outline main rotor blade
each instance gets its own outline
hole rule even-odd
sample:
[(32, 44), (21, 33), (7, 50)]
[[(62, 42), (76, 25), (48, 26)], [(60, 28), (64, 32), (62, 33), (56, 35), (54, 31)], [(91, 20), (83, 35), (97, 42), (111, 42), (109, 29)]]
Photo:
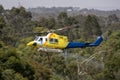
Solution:
[(65, 26), (65, 27), (53, 30), (49, 30), (50, 32), (61, 31), (73, 28), (78, 28), (80, 26), (78, 25), (74, 25), (72, 26)]

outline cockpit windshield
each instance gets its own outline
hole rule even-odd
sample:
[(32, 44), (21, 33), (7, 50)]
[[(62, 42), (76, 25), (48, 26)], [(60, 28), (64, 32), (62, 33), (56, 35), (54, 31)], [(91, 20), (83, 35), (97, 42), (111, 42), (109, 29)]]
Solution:
[(36, 41), (40, 38), (38, 37), (36, 37), (35, 40)]
[(39, 41), (43, 41), (43, 38), (40, 38)]

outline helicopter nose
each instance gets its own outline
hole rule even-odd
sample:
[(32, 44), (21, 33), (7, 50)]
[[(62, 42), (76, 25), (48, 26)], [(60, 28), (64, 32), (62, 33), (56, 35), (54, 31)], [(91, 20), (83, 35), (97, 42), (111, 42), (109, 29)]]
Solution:
[(26, 45), (29, 46), (36, 46), (38, 44), (33, 41), (30, 42)]

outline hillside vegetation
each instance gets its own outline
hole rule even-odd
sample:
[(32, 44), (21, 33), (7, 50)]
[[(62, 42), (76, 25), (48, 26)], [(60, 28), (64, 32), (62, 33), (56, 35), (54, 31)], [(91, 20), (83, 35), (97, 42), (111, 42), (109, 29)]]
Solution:
[[(65, 12), (60, 12), (57, 17), (41, 17), (36, 20), (33, 19), (32, 13), (28, 11), (23, 7), (15, 8), (14, 6), (13, 8), (9, 10), (5, 10), (1, 4), (0, 7), (0, 80), (120, 80), (120, 21), (116, 14), (112, 14), (107, 17), (101, 16), (96, 16), (92, 14), (86, 15), (79, 14), (79, 15), (70, 16)], [(35, 38), (34, 34), (29, 34), (32, 32), (39, 32), (46, 31), (49, 29), (56, 29), (61, 28), (65, 26), (70, 26), (75, 25), (79, 25), (77, 27), (60, 32), (56, 32), (59, 34), (68, 36), (70, 42), (71, 41), (81, 41), (81, 42), (85, 41), (89, 42), (93, 41), (98, 37), (96, 36), (104, 35), (105, 37), (103, 42), (98, 47), (86, 48), (71, 49), (67, 50), (67, 55), (62, 53), (51, 53), (39, 52), (35, 49), (26, 46), (27, 43)], [(95, 55), (92, 58), (91, 55)]]

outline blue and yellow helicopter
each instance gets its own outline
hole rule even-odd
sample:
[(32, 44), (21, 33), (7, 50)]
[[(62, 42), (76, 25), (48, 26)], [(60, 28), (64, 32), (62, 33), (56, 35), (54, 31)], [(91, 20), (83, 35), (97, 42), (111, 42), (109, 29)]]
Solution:
[(66, 28), (56, 29), (58, 30), (53, 30), (49, 31), (49, 33), (45, 36), (37, 36), (34, 41), (29, 42), (27, 45), (27, 46), (31, 46), (32, 48), (32, 46), (38, 48), (38, 51), (54, 52), (63, 52), (63, 49), (74, 48), (83, 48), (88, 47), (99, 46), (102, 41), (103, 41), (103, 37), (101, 36), (99, 36), (95, 42), (89, 42), (91, 43), (83, 42), (70, 42), (68, 41), (68, 37), (67, 36), (59, 35), (55, 33), (54, 32), (54, 31), (58, 31), (63, 30), (68, 28), (70, 27), (64, 27)]

